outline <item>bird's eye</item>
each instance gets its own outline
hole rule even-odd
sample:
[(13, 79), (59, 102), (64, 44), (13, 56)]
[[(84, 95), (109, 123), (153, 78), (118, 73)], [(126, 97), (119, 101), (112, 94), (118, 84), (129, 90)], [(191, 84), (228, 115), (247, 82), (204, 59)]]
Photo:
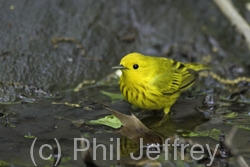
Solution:
[(134, 64), (133, 67), (134, 69), (138, 69), (139, 67), (139, 65), (138, 64)]

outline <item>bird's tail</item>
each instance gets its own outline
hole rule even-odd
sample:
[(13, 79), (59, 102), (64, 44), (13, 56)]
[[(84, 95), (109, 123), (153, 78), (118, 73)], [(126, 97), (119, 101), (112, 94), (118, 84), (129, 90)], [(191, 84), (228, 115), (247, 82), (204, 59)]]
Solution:
[(206, 70), (210, 69), (208, 65), (206, 65), (198, 63), (185, 63), (185, 65), (186, 67), (195, 71), (199, 71)]

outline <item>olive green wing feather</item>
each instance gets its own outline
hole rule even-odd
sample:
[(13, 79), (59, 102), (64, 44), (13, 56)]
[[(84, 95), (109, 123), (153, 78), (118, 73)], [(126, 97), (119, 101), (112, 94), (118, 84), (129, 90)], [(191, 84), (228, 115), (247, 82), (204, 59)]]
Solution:
[(198, 77), (198, 72), (195, 71), (191, 69), (189, 69), (182, 63), (175, 61), (172, 60), (170, 65), (172, 65), (169, 67), (165, 69), (168, 69), (165, 73), (159, 74), (155, 80), (154, 85), (155, 86), (156, 86), (159, 91), (166, 95), (170, 95), (175, 93), (179, 91), (182, 91), (190, 87), (195, 81)]
[(182, 77), (182, 81), (180, 85), (180, 87), (181, 91), (182, 91), (188, 88), (192, 85), (193, 85), (196, 80), (198, 77), (198, 72), (195, 71), (191, 69), (187, 69), (185, 72), (181, 73)]

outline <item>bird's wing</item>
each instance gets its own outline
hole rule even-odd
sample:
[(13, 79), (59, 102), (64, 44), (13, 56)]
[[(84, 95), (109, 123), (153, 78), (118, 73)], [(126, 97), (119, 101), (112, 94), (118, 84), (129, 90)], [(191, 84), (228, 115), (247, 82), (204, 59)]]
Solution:
[(186, 89), (192, 85), (198, 77), (198, 72), (195, 71), (191, 69), (188, 69), (185, 65), (181, 63), (176, 61), (172, 61), (171, 66), (166, 72), (159, 75), (157, 77), (155, 80), (154, 84), (163, 94), (168, 95), (176, 93), (178, 91), (182, 91)]
[(182, 91), (186, 89), (192, 85), (193, 83), (194, 85), (194, 83), (198, 77), (198, 72), (195, 71), (191, 69), (187, 69), (186, 71), (181, 73), (182, 75), (182, 81), (180, 85), (181, 92)]

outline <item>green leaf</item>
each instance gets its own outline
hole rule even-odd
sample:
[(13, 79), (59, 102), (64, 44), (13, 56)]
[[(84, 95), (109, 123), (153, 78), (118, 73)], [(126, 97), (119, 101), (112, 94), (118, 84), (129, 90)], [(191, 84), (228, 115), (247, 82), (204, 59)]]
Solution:
[(113, 93), (104, 91), (100, 91), (101, 93), (105, 95), (110, 97), (112, 101), (113, 102), (119, 100), (124, 100), (124, 96), (120, 93)]
[(7, 162), (0, 160), (0, 166), (9, 166), (9, 164)]
[(37, 138), (33, 135), (32, 135), (29, 133), (28, 135), (24, 135), (25, 138)]
[(193, 137), (204, 136), (208, 136), (207, 132), (191, 132), (188, 134), (182, 134), (182, 136), (187, 137)]
[(12, 128), (13, 128), (17, 127), (13, 124), (9, 124), (8, 126)]
[(201, 136), (205, 137), (208, 136), (216, 140), (219, 140), (219, 137), (221, 133), (221, 131), (217, 129), (214, 129), (210, 130), (198, 132), (188, 131), (182, 131), (185, 132), (190, 132), (187, 134), (188, 133), (182, 134), (182, 136), (187, 137), (197, 137)]
[(250, 130), (250, 127), (248, 126), (240, 125), (236, 126), (241, 129), (248, 130)]
[(209, 131), (208, 136), (209, 136), (214, 139), (217, 140), (219, 140), (221, 133), (222, 133), (221, 130), (215, 129), (213, 129)]
[(92, 124), (100, 124), (104, 125), (109, 126), (116, 129), (121, 127), (122, 125), (121, 121), (116, 117), (113, 115), (109, 115), (103, 118), (101, 118), (97, 120), (92, 120), (87, 123)]
[(224, 118), (231, 119), (237, 117), (239, 115), (235, 112), (232, 112), (224, 116)]

